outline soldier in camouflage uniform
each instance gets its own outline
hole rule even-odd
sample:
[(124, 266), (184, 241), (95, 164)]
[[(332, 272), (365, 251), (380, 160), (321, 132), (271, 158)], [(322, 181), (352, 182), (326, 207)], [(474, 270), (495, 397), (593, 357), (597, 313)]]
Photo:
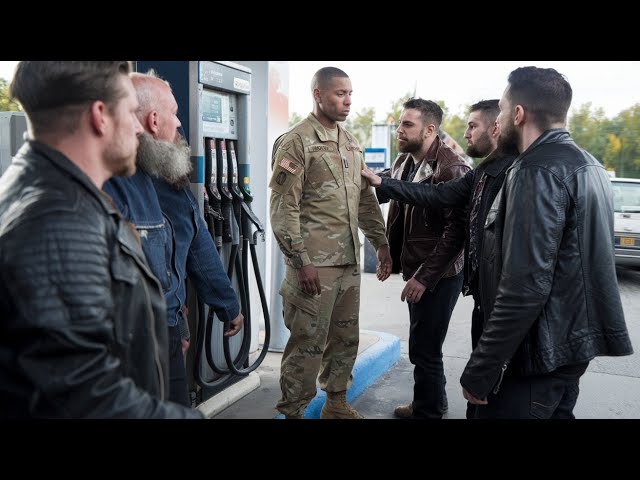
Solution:
[(365, 165), (361, 150), (355, 138), (337, 124), (348, 116), (352, 91), (350, 79), (343, 71), (332, 67), (325, 67), (316, 72), (312, 81), (313, 113), (275, 141), (273, 153), (270, 212), (271, 223), (277, 242), (286, 259), (286, 273), (280, 289), (283, 299), (285, 324), (291, 333), (282, 358), (280, 382), (282, 394), (276, 408), (288, 418), (302, 418), (306, 407), (316, 394), (316, 378), (327, 393), (327, 401), (321, 412), (321, 418), (364, 418), (346, 402), (345, 393), (350, 384), (352, 370), (356, 357), (359, 339), (360, 246), (358, 231), (359, 226), (377, 251), (378, 267), (377, 276), (383, 282), (391, 273), (391, 262), (383, 217), (373, 190), (360, 174)]

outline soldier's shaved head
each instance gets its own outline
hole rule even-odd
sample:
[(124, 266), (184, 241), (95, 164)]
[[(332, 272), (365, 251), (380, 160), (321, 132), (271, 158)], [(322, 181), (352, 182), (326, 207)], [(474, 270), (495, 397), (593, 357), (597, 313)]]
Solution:
[(316, 72), (313, 77), (311, 83), (311, 91), (317, 88), (319, 89), (324, 88), (330, 83), (333, 78), (349, 78), (347, 74), (343, 71), (335, 67), (323, 67)]

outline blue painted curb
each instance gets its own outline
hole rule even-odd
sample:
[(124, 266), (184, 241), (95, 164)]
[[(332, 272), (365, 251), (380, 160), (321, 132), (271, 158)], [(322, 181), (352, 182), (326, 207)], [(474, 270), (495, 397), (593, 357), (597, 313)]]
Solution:
[[(347, 401), (351, 403), (354, 400), (379, 377), (393, 365), (397, 362), (400, 357), (400, 341), (398, 337), (387, 333), (381, 332), (362, 330), (361, 333), (377, 336), (379, 340), (358, 355), (352, 372), (353, 378), (352, 384), (347, 393)], [(318, 419), (322, 408), (326, 399), (326, 393), (318, 388), (317, 394), (307, 407), (304, 416), (305, 419)], [(279, 414), (274, 418), (279, 419), (283, 419), (285, 415)]]

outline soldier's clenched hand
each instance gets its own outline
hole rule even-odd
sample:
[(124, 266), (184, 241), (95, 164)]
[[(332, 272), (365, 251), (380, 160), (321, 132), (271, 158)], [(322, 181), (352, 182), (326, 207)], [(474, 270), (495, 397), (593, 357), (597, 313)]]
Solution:
[(382, 281), (386, 280), (390, 275), (392, 270), (392, 259), (390, 254), (389, 245), (383, 245), (378, 248), (376, 253), (377, 257), (377, 262), (376, 275), (379, 280)]
[(309, 264), (302, 267), (296, 271), (299, 284), (301, 289), (307, 293), (311, 295), (319, 295), (321, 292), (321, 287), (317, 269), (313, 264)]

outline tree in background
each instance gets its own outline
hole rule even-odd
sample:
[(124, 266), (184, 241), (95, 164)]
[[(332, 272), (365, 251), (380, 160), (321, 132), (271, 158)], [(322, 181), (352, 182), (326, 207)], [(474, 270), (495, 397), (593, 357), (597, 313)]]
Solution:
[(603, 109), (592, 109), (592, 103), (587, 103), (571, 110), (568, 120), (568, 129), (576, 143), (591, 153), (598, 159), (604, 163), (606, 159), (604, 157), (605, 151), (609, 142), (609, 138), (612, 133), (610, 121), (605, 116)]
[(593, 109), (591, 103), (586, 103), (571, 112), (568, 123), (568, 129), (577, 144), (588, 151), (601, 161), (608, 170), (615, 171), (616, 176), (623, 177), (640, 178), (640, 104), (635, 105), (621, 112), (612, 119), (606, 118), (602, 108)]
[[(640, 104), (636, 104), (620, 113), (611, 119), (607, 118), (602, 108), (594, 108), (590, 102), (572, 109), (568, 117), (568, 129), (577, 144), (588, 151), (619, 177), (640, 178)], [(375, 108), (365, 108), (345, 122), (345, 127), (355, 135), (363, 149), (371, 146), (371, 129), (375, 122)], [(443, 109), (444, 115), (442, 128), (464, 148), (467, 144), (463, 136), (467, 126), (467, 114), (469, 106), (467, 105), (463, 114), (451, 114), (443, 101), (436, 101)], [(413, 96), (409, 92), (391, 104), (390, 109), (384, 118), (396, 125), (402, 111), (402, 104)], [(395, 139), (395, 128), (390, 128), (391, 146), (390, 158), (392, 162), (398, 154)], [(299, 114), (293, 112), (288, 123), (291, 126), (303, 119)]]
[(297, 124), (298, 123), (303, 120), (303, 117), (299, 114), (295, 112), (294, 111), (291, 115), (290, 113), (288, 124), (290, 128)]
[(375, 112), (375, 108), (363, 108), (360, 112), (355, 114), (355, 116), (350, 116), (345, 123), (345, 128), (355, 136), (362, 149), (371, 144), (372, 125), (374, 124)]
[[(437, 101), (443, 110), (444, 113), (441, 128), (443, 130), (456, 141), (461, 148), (466, 150), (466, 146), (467, 144), (464, 135), (467, 125), (467, 116), (463, 117), (457, 114), (451, 115), (448, 108), (446, 106), (444, 101)], [(469, 106), (465, 105), (465, 111), (468, 111)], [(466, 157), (471, 161), (470, 157)]]
[(613, 158), (607, 160), (616, 167), (616, 176), (623, 177), (640, 178), (640, 103), (635, 105), (621, 112), (611, 121), (612, 125), (611, 131), (618, 137), (620, 144), (617, 159)]
[(9, 99), (8, 88), (9, 87), (8, 82), (4, 79), (0, 77), (0, 111), (22, 111), (18, 103)]
[(390, 146), (390, 161), (392, 164), (398, 154), (397, 149), (397, 144), (395, 140), (395, 128), (397, 127), (403, 108), (403, 104), (410, 99), (415, 96), (408, 91), (404, 96), (397, 100), (391, 103), (391, 108), (387, 115), (387, 119), (393, 119), (393, 126), (390, 130), (391, 139)]

